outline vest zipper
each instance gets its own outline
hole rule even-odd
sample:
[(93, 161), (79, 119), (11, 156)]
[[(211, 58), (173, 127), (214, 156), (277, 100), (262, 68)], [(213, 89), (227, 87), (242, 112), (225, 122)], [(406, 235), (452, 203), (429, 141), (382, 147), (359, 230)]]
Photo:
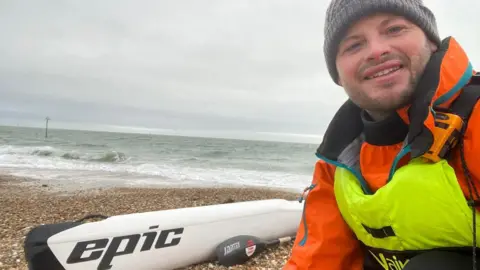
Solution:
[(406, 155), (411, 152), (411, 146), (409, 145), (405, 145), (396, 156), (394, 160), (390, 169), (389, 175), (387, 181), (387, 183), (390, 182), (393, 177), (393, 176), (396, 171), (397, 166), (399, 161)]
[(358, 171), (340, 162), (331, 160), (317, 153), (316, 152), (316, 156), (320, 159), (328, 163), (337, 167), (345, 169), (352, 173), (356, 178), (359, 182), (363, 191), (366, 195), (372, 195), (373, 193), (370, 188), (366, 181), (363, 177), (361, 173), (361, 172)]
[[(308, 236), (308, 229), (306, 217), (306, 213), (307, 199), (310, 192), (310, 191), (316, 187), (316, 184), (311, 184), (311, 185), (304, 189), (300, 198), (299, 199), (299, 203), (304, 202), (302, 215), (304, 230), (304, 235), (300, 242), (299, 241), (299, 246), (304, 246), (307, 240)], [(304, 194), (307, 193), (306, 195)]]

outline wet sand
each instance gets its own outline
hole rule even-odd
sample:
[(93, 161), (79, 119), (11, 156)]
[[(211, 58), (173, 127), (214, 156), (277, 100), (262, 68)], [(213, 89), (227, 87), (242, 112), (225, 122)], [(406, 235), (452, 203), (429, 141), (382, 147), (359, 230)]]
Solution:
[[(290, 200), (298, 198), (300, 194), (292, 192), (268, 189), (252, 188), (97, 188), (73, 188), (56, 184), (46, 184), (40, 181), (0, 174), (0, 239), (2, 239), (0, 246), (0, 269), (27, 269), (23, 251), (23, 243), (26, 233), (34, 226), (45, 223), (51, 223), (76, 220), (90, 214), (101, 214), (109, 216), (123, 214), (186, 207), (263, 199), (281, 198)], [(249, 261), (245, 265), (226, 268), (213, 263), (206, 263), (186, 268), (190, 269), (281, 269), (290, 254), (291, 242), (278, 247), (272, 248)]]

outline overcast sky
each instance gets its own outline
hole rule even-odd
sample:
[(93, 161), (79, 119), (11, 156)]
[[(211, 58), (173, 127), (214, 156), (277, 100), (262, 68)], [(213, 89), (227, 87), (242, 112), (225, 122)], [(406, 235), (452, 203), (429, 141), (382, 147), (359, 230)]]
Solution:
[[(46, 115), (51, 117), (50, 127), (123, 130), (198, 135), (265, 139), (308, 140), (317, 143), (334, 113), (346, 98), (343, 90), (332, 82), (326, 70), (322, 51), (324, 16), (328, 1), (310, 0), (188, 0), (115, 0), (87, 1), (1, 0), (0, 6), (0, 124), (42, 126)], [(443, 0), (424, 1), (436, 14), (442, 38), (451, 35), (458, 39), (469, 54), (474, 65), (480, 65), (480, 39), (475, 23), (480, 7), (480, 2), (468, 0), (447, 1)]]

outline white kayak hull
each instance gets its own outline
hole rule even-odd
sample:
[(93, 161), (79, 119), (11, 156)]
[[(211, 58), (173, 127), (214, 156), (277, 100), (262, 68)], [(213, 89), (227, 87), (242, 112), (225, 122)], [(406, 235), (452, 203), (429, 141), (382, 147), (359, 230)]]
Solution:
[[(114, 216), (101, 221), (80, 224), (53, 234), (46, 240), (49, 251), (53, 254), (57, 261), (43, 267), (37, 264), (41, 261), (44, 265), (48, 258), (40, 258), (30, 259), (29, 264), (31, 270), (52, 269), (84, 270), (89, 269), (136, 269), (140, 270), (169, 269), (176, 269), (215, 259), (215, 249), (217, 245), (229, 238), (239, 235), (252, 235), (266, 240), (295, 235), (302, 215), (303, 203), (278, 199), (272, 199), (176, 209), (149, 212)], [(27, 257), (32, 257), (31, 252), (26, 250)]]

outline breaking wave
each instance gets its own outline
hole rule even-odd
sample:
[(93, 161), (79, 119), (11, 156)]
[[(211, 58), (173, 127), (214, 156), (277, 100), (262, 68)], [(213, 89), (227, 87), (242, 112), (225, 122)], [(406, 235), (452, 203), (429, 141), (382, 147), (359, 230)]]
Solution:
[(126, 161), (128, 160), (127, 156), (123, 152), (112, 150), (107, 150), (102, 152), (96, 153), (81, 153), (74, 151), (67, 151), (49, 146), (25, 147), (6, 145), (8, 146), (0, 146), (0, 155), (34, 156), (45, 157), (57, 157), (68, 160), (79, 160), (95, 162), (101, 162), (114, 163)]

